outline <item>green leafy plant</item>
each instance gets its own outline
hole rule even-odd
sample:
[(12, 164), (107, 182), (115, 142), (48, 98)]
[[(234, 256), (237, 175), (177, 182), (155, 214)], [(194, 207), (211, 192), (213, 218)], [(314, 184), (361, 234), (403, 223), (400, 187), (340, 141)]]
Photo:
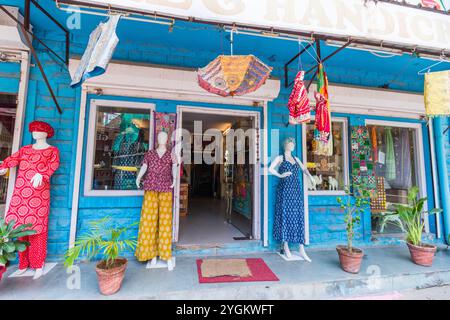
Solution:
[(349, 253), (353, 253), (353, 240), (355, 236), (355, 227), (360, 224), (360, 216), (364, 211), (364, 207), (370, 203), (370, 191), (368, 191), (364, 184), (353, 184), (353, 187), (346, 186), (345, 189), (346, 196), (344, 198), (340, 197), (337, 198), (337, 201), (340, 206), (340, 208), (344, 211), (347, 236), (347, 248)]
[(420, 246), (422, 242), (422, 234), (424, 229), (425, 223), (422, 218), (424, 213), (433, 214), (439, 213), (443, 211), (440, 209), (434, 209), (430, 211), (424, 211), (424, 205), (427, 200), (427, 197), (421, 198), (418, 197), (419, 193), (419, 188), (415, 186), (408, 191), (407, 201), (409, 203), (405, 205), (401, 204), (395, 204), (395, 213), (398, 214), (405, 226), (407, 233), (406, 237), (406, 241), (413, 245)]
[(91, 260), (99, 255), (101, 255), (106, 264), (106, 269), (113, 268), (115, 261), (120, 255), (124, 251), (127, 249), (134, 250), (137, 244), (136, 238), (124, 239), (124, 234), (133, 227), (138, 224), (138, 222), (125, 227), (116, 227), (111, 222), (112, 220), (109, 216), (89, 223), (90, 227), (89, 231), (78, 239), (73, 247), (66, 251), (64, 265), (67, 267), (71, 267), (80, 256), (86, 256), (87, 260)]
[(18, 227), (14, 228), (16, 221), (13, 220), (8, 223), (6, 223), (4, 219), (0, 217), (0, 265), (6, 265), (7, 263), (16, 259), (16, 255), (18, 252), (22, 252), (26, 250), (29, 245), (29, 242), (18, 240), (19, 238), (35, 234), (36, 232), (35, 230), (31, 230), (32, 225), (30, 224), (19, 225)]

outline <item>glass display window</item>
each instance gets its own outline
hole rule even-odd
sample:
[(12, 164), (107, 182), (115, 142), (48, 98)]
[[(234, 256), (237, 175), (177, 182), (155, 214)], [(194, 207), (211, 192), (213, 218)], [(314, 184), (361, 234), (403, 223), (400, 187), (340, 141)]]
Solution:
[(405, 233), (405, 227), (397, 214), (395, 214), (395, 204), (407, 204), (408, 189), (416, 185), (421, 191), (423, 195), (425, 184), (423, 174), (419, 171), (423, 166), (423, 145), (420, 138), (421, 134), (421, 129), (420, 124), (416, 125), (414, 124), (378, 123), (374, 122), (369, 122), (367, 127), (369, 131), (372, 150), (372, 156), (377, 184), (375, 195), (371, 200), (372, 230), (374, 234), (383, 235), (400, 234)]
[(140, 169), (145, 153), (152, 147), (153, 127), (153, 105), (139, 103), (96, 100), (91, 105), (86, 173), (85, 194), (90, 195), (131, 195), (141, 193), (138, 189), (135, 182), (137, 174)]
[(304, 159), (307, 159), (306, 164), (309, 171), (315, 180), (315, 186), (309, 185), (309, 194), (342, 194), (349, 180), (348, 163), (348, 144), (347, 121), (343, 118), (332, 118), (333, 149), (333, 156), (325, 156), (317, 154), (317, 144), (314, 138), (315, 125), (314, 120), (306, 125), (304, 140), (306, 144), (304, 147), (305, 152)]

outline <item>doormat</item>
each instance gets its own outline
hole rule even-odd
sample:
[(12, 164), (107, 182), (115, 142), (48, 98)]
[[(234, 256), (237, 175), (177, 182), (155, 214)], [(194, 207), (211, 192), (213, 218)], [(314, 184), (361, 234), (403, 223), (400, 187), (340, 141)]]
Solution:
[[(275, 281), (279, 281), (278, 277), (274, 274), (264, 261), (262, 258), (253, 258), (251, 259), (232, 259), (210, 260), (204, 260), (200, 259), (196, 261), (199, 280), (199, 283), (221, 283), (244, 282), (256, 282)], [(210, 273), (205, 275), (204, 271), (208, 268)], [(216, 266), (217, 266), (216, 270), (210, 270)], [(242, 276), (234, 275), (238, 273), (243, 275)], [(214, 273), (218, 276), (213, 277)], [(238, 270), (236, 272), (236, 266)], [(249, 272), (246, 271), (248, 268)]]

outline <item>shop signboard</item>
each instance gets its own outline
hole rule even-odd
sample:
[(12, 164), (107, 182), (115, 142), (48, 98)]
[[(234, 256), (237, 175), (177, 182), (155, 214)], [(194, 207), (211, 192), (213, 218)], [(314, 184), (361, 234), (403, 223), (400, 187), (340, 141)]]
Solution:
[(414, 7), (401, 6), (396, 4), (383, 2), (355, 0), (209, 0), (90, 0), (89, 2), (99, 4), (109, 4), (117, 7), (128, 8), (186, 18), (190, 17), (213, 22), (233, 23), (255, 27), (271, 27), (282, 30), (333, 35), (383, 41), (395, 44), (439, 50), (445, 50), (450, 49), (450, 17), (442, 12), (430, 10), (420, 10)]

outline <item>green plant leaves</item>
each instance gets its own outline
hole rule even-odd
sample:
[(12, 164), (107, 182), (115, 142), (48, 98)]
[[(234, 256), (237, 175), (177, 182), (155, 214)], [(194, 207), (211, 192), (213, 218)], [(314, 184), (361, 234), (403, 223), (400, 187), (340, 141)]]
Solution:
[(30, 244), (29, 242), (19, 241), (18, 240), (14, 242), (16, 250), (16, 251), (21, 252), (25, 251), (26, 249)]
[(2, 255), (9, 261), (13, 261), (17, 258), (16, 257), (15, 253), (12, 252), (10, 253), (7, 252)]
[[(408, 205), (395, 205), (395, 213), (398, 214), (404, 225), (407, 231), (406, 240), (410, 243), (414, 245), (420, 245), (422, 240), (422, 236), (425, 225), (425, 223), (422, 218), (423, 214), (425, 213), (424, 208), (427, 198), (418, 198), (419, 192), (419, 188), (415, 186), (408, 191)], [(440, 209), (434, 209), (428, 212), (431, 214), (433, 214), (443, 211)]]
[(2, 245), (2, 250), (3, 248), (4, 252), (9, 253), (13, 253), (15, 251), (16, 247), (14, 243), (12, 242), (7, 242)]
[(28, 242), (17, 240), (17, 239), (25, 236), (32, 235), (37, 232), (29, 229), (33, 226), (29, 224), (20, 225), (14, 228), (16, 221), (12, 220), (7, 225), (4, 218), (0, 218), (0, 263), (5, 264), (9, 261), (14, 261), (16, 258), (16, 253), (25, 251), (30, 244)]
[(108, 267), (112, 266), (114, 262), (120, 255), (126, 249), (134, 250), (137, 244), (135, 237), (126, 240), (125, 236), (126, 232), (140, 223), (136, 222), (126, 227), (116, 227), (114, 226), (110, 217), (106, 217), (89, 223), (90, 229), (76, 241), (74, 247), (66, 251), (64, 265), (68, 267), (72, 266), (81, 256), (86, 256), (88, 260), (95, 258), (100, 254)]

